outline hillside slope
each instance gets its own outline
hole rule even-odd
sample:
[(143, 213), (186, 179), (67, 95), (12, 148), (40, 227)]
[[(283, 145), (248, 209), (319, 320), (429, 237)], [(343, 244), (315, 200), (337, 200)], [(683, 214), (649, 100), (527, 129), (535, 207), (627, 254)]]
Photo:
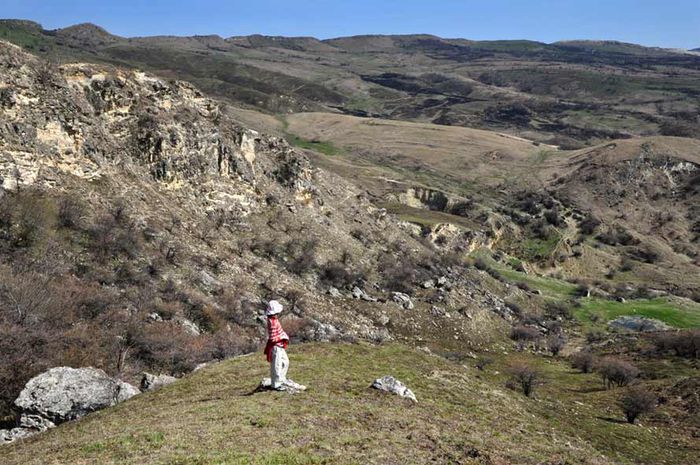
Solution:
[[(259, 355), (244, 357), (212, 365), (156, 392), (144, 394), (122, 404), (3, 449), (3, 464), (108, 464), (300, 464), (404, 463), (523, 464), (556, 463), (599, 464), (690, 464), (698, 452), (698, 444), (675, 435), (672, 428), (631, 426), (615, 421), (614, 392), (591, 389), (600, 382), (591, 376), (573, 373), (559, 362), (544, 364), (550, 386), (545, 386), (534, 400), (504, 387), (503, 360), (483, 374), (470, 366), (453, 363), (436, 356), (397, 345), (379, 346), (314, 344), (291, 348), (291, 376), (309, 386), (309, 391), (293, 396), (283, 393), (251, 393), (268, 368)], [(373, 379), (389, 373), (404, 381), (418, 396), (417, 404), (368, 388)], [(665, 447), (672, 440), (675, 447)]]

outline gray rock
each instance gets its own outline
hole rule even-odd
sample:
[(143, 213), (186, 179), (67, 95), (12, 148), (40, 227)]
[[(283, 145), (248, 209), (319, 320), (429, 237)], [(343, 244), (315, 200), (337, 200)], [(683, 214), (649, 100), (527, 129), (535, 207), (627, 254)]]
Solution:
[(196, 372), (208, 366), (211, 363), (205, 362), (203, 363), (201, 363), (197, 364), (193, 370), (193, 372)]
[(92, 368), (82, 368), (56, 367), (33, 378), (29, 381), (14, 403), (28, 419), (32, 416), (39, 416), (55, 424), (79, 418), (93, 411), (112, 406), (138, 393), (137, 389), (132, 386), (110, 377), (104, 371)]
[(403, 398), (411, 399), (414, 402), (418, 402), (413, 392), (403, 384), (403, 383), (392, 376), (387, 375), (377, 379), (372, 383), (371, 387), (380, 390), (396, 394)]
[(422, 287), (426, 289), (430, 289), (434, 287), (435, 285), (434, 281), (432, 280), (428, 280), (422, 283)]
[(173, 382), (177, 381), (177, 378), (167, 375), (162, 374), (160, 375), (155, 375), (147, 373), (144, 373), (141, 382), (141, 389), (144, 391), (151, 391), (173, 383)]
[(446, 285), (447, 285), (447, 278), (444, 276), (442, 276), (437, 279), (436, 283), (438, 287), (442, 287)]
[(334, 298), (340, 298), (342, 297), (342, 293), (336, 288), (334, 287), (330, 287), (327, 292), (328, 294), (329, 295)]
[(116, 380), (118, 385), (117, 399), (117, 403), (125, 401), (141, 393), (139, 389), (132, 385), (128, 383), (124, 382), (120, 380)]
[(352, 290), (352, 294), (353, 298), (358, 299), (360, 299), (364, 293), (364, 291), (360, 289), (361, 288), (355, 286)]
[(163, 320), (163, 319), (158, 313), (154, 312), (148, 315), (148, 318), (153, 321), (160, 322), (164, 321)]
[(193, 336), (197, 336), (201, 335), (202, 331), (197, 324), (185, 318), (177, 319), (177, 323), (188, 333)]
[(377, 299), (369, 295), (363, 290), (358, 287), (353, 287), (352, 292), (353, 298), (358, 299), (360, 299), (369, 302), (377, 302)]
[(29, 414), (24, 413), (20, 415), (19, 426), (23, 428), (35, 430), (41, 432), (45, 431), (56, 426), (53, 422), (39, 415)]
[(608, 325), (614, 328), (624, 329), (625, 330), (638, 332), (661, 331), (665, 331), (672, 328), (663, 322), (658, 320), (636, 316), (623, 316), (609, 322)]
[(0, 445), (10, 443), (15, 441), (19, 439), (25, 438), (34, 435), (40, 431), (26, 428), (19, 427), (8, 430), (0, 430)]
[(407, 294), (398, 292), (392, 292), (392, 300), (400, 305), (405, 309), (410, 310), (414, 308), (414, 305), (411, 299)]
[(315, 320), (311, 320), (311, 324), (306, 329), (302, 331), (304, 338), (311, 341), (328, 341), (337, 337), (341, 333), (335, 326)]

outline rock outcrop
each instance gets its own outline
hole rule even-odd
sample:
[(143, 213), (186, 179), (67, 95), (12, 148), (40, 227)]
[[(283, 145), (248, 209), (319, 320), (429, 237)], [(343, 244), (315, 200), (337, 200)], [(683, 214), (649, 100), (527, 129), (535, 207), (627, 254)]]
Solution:
[(623, 329), (623, 330), (639, 332), (662, 331), (672, 329), (663, 322), (658, 320), (636, 316), (623, 316), (609, 322), (608, 325), (613, 328)]

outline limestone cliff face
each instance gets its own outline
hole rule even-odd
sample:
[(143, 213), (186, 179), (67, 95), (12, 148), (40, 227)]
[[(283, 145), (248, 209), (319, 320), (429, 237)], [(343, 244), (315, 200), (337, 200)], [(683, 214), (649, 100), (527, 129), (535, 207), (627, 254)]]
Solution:
[[(309, 201), (315, 191), (310, 164), (283, 140), (266, 136), (237, 125), (226, 116), (219, 105), (185, 82), (168, 82), (145, 73), (106, 68), (88, 64), (70, 64), (55, 68), (40, 62), (11, 45), (1, 44), (0, 49), (2, 72), (0, 76), (0, 185), (5, 189), (15, 189), (23, 185), (55, 185), (59, 177), (66, 174), (84, 179), (96, 179), (129, 169), (136, 176), (157, 181), (162, 189), (193, 189), (200, 192), (210, 208), (221, 208), (248, 213), (255, 210), (261, 198), (259, 184), (276, 182), (289, 188)], [(216, 183), (216, 178), (225, 178), (228, 183)]]

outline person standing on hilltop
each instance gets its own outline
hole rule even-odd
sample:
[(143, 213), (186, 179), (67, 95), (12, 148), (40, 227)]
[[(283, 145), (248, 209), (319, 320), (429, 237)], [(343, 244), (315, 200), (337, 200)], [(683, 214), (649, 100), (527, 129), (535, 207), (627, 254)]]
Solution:
[(270, 369), (270, 379), (268, 385), (264, 379), (262, 385), (276, 390), (293, 392), (306, 390), (306, 387), (295, 382), (287, 378), (287, 374), (289, 366), (289, 360), (286, 351), (289, 344), (289, 337), (282, 326), (277, 315), (282, 312), (283, 306), (277, 301), (273, 300), (268, 303), (266, 310), (268, 339), (264, 351), (267, 361), (271, 364)]
[(277, 315), (282, 312), (283, 307), (278, 301), (272, 300), (268, 304), (266, 308), (268, 340), (264, 351), (268, 362), (271, 364), (271, 388), (278, 390), (284, 390), (289, 363), (289, 360), (286, 352), (289, 342), (289, 338), (282, 326)]

